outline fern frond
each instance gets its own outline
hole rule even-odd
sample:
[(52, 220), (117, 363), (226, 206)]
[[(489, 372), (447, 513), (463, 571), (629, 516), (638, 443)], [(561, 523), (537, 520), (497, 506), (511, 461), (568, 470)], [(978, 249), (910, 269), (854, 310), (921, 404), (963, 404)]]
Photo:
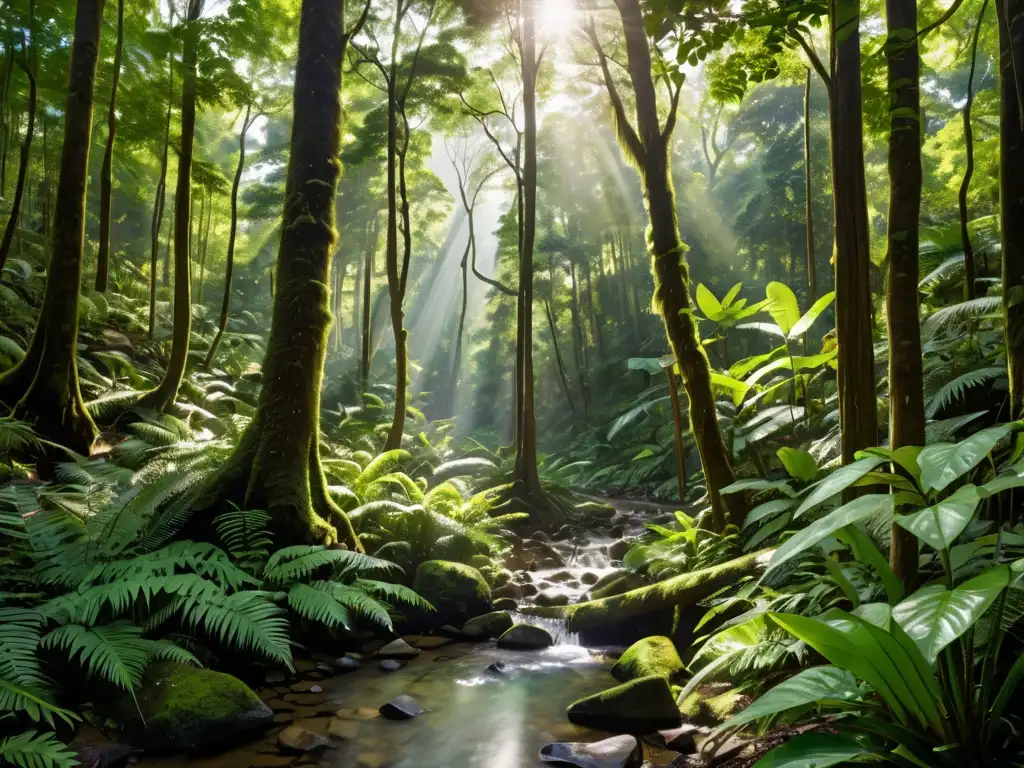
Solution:
[(127, 621), (98, 626), (88, 627), (77, 624), (70, 624), (57, 628), (42, 638), (42, 647), (62, 649), (73, 659), (77, 656), (89, 675), (101, 678), (125, 690), (133, 691), (141, 679), (151, 655), (153, 641), (142, 638), (142, 629)]
[(930, 337), (941, 331), (946, 330), (955, 323), (971, 319), (999, 316), (1002, 310), (1002, 299), (998, 296), (984, 296), (942, 308), (929, 316), (922, 325), (922, 336)]
[(1006, 375), (1006, 367), (992, 366), (969, 371), (947, 382), (933, 395), (926, 401), (926, 414), (927, 418), (933, 418), (941, 411), (955, 402), (963, 399), (969, 390)]
[(241, 651), (258, 653), (291, 669), (292, 663), (287, 620), (282, 610), (269, 599), (269, 593), (258, 591), (246, 591), (228, 595), (204, 595), (199, 598), (183, 598), (176, 601), (185, 621), (197, 630), (201, 628), (206, 634), (226, 645)]
[(263, 510), (246, 510), (236, 509), (217, 516), (213, 522), (217, 534), (228, 551), (237, 559), (249, 559), (260, 554), (265, 555), (272, 544), (268, 531), (271, 520), (271, 514)]
[(412, 458), (410, 453), (402, 449), (393, 449), (380, 454), (367, 464), (360, 474), (356, 481), (357, 491), (390, 472), (402, 462)]
[(347, 629), (351, 628), (349, 611), (328, 592), (302, 583), (294, 583), (288, 591), (288, 604), (296, 613), (306, 619), (330, 628), (341, 626)]
[(386, 605), (358, 587), (334, 581), (314, 581), (309, 586), (313, 589), (327, 594), (349, 612), (379, 625), (386, 629), (391, 630), (393, 626), (392, 621), (387, 609)]
[(306, 579), (318, 569), (329, 566), (337, 573), (341, 574), (345, 573), (384, 572), (400, 570), (394, 563), (353, 551), (338, 549), (327, 549), (322, 546), (311, 546), (299, 545), (278, 550), (268, 561), (265, 568), (265, 577), (271, 584), (286, 585), (298, 580)]
[(401, 584), (365, 579), (358, 579), (351, 585), (393, 605), (404, 604), (421, 610), (434, 611), (434, 606), (413, 590)]
[(52, 733), (43, 733), (29, 731), (0, 740), (0, 761), (22, 768), (70, 768), (79, 765), (76, 753), (72, 751)]
[(457, 477), (472, 477), (477, 478), (498, 470), (498, 465), (485, 458), (464, 458), (443, 463), (434, 468), (432, 475), (433, 482), (439, 484)]

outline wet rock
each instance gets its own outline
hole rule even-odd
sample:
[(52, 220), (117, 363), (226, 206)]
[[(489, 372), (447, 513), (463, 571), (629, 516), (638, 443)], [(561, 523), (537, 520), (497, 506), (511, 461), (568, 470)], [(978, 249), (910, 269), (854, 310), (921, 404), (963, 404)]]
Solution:
[(499, 587), (492, 591), (492, 597), (497, 598), (510, 598), (515, 599), (520, 597), (521, 591), (520, 587), (512, 583), (508, 583), (500, 587)]
[(522, 596), (526, 597), (530, 597), (537, 594), (540, 590), (535, 584), (531, 583), (526, 583), (528, 584), (523, 584), (520, 590)]
[(84, 723), (78, 729), (72, 742), (68, 745), (71, 751), (75, 753), (80, 765), (84, 768), (106, 768), (120, 762), (133, 751), (131, 747), (114, 740), (90, 725)]
[(453, 642), (452, 638), (438, 635), (409, 635), (402, 638), (414, 648), (420, 650), (434, 650), (449, 645)]
[(278, 753), (259, 753), (252, 758), (248, 764), (249, 768), (286, 768), (294, 763), (296, 759), (293, 755), (282, 755)]
[(677, 728), (661, 730), (644, 737), (644, 741), (654, 746), (685, 754), (691, 754), (697, 751), (696, 737), (701, 731), (700, 727), (690, 724), (685, 724)]
[(419, 655), (420, 651), (412, 646), (403, 639), (399, 638), (387, 644), (378, 650), (376, 654), (378, 658), (407, 660), (415, 658)]
[(578, 768), (624, 768), (629, 765), (638, 746), (637, 739), (629, 735), (621, 735), (593, 743), (571, 742), (561, 742), (543, 745), (538, 755), (543, 762), (574, 766)]
[(274, 698), (265, 702), (275, 714), (281, 712), (294, 712), (297, 706), (278, 698)]
[(591, 571), (585, 571), (581, 576), (580, 580), (582, 584), (587, 585), (593, 585), (598, 583), (600, 577), (595, 573)]
[(507, 611), (514, 612), (518, 610), (519, 608), (517, 601), (511, 598), (502, 597), (494, 600), (492, 607), (497, 611)]
[(549, 582), (556, 583), (562, 583), (574, 580), (573, 574), (567, 570), (560, 570), (547, 577)]
[(380, 707), (379, 711), (382, 716), (388, 719), (395, 720), (406, 720), (414, 718), (426, 711), (414, 698), (407, 695), (401, 695), (392, 699)]
[(616, 679), (622, 682), (655, 675), (663, 677), (669, 681), (686, 672), (686, 667), (681, 660), (672, 640), (664, 636), (652, 636), (636, 642), (626, 650), (612, 668), (611, 673)]
[(461, 639), (463, 636), (460, 629), (450, 624), (445, 624), (438, 628), (437, 632), (447, 637), (454, 639)]
[(316, 670), (321, 673), (325, 675), (331, 675), (335, 670), (332, 666), (324, 662), (318, 662), (316, 665)]
[(301, 694), (288, 694), (284, 696), (285, 701), (293, 704), (299, 707), (317, 707), (325, 703), (328, 698), (322, 693), (311, 693)]
[(511, 628), (514, 623), (510, 614), (506, 611), (495, 611), (469, 620), (463, 625), (462, 632), (467, 637), (480, 640), (488, 640), (494, 637), (499, 637)]
[(632, 546), (632, 542), (625, 539), (620, 539), (607, 546), (607, 551), (610, 558), (614, 561), (621, 561)]
[(153, 752), (187, 752), (209, 744), (222, 742), (240, 734), (270, 726), (274, 714), (245, 683), (229, 675), (170, 661), (150, 663), (134, 697), (124, 696), (108, 716), (121, 726), (123, 736), (128, 743)]
[(505, 662), (497, 661), (488, 665), (485, 669), (486, 673), (499, 676), (507, 674), (510, 670), (509, 666)]
[(280, 670), (269, 670), (265, 676), (265, 682), (269, 685), (276, 685), (285, 682), (287, 678), (285, 673)]
[(334, 664), (337, 669), (342, 672), (350, 672), (360, 668), (361, 662), (348, 656), (344, 656), (336, 659)]
[(422, 563), (417, 567), (412, 588), (437, 609), (426, 617), (432, 625), (449, 624), (460, 625), (470, 618), (490, 611), (492, 595), (490, 587), (477, 569), (464, 564), (439, 560), (430, 560)]
[(498, 641), (498, 647), (503, 648), (525, 650), (545, 648), (553, 645), (554, 641), (550, 633), (542, 627), (528, 624), (517, 624), (502, 634)]
[(683, 721), (667, 680), (659, 675), (639, 679), (578, 700), (568, 707), (567, 714), (570, 721), (580, 726), (615, 732), (641, 734), (678, 727)]
[(534, 599), (534, 604), (541, 607), (564, 606), (570, 604), (569, 596), (563, 593), (541, 592)]
[(613, 537), (618, 538), (622, 538), (625, 532), (625, 525), (620, 524), (610, 527), (609, 534)]
[(289, 725), (293, 723), (295, 719), (294, 713), (290, 712), (280, 712), (274, 714), (273, 721), (273, 725)]
[(393, 659), (387, 659), (380, 662), (379, 667), (383, 672), (395, 672), (401, 669), (405, 666), (404, 662)]
[(287, 727), (278, 734), (277, 741), (278, 749), (283, 753), (293, 755), (305, 754), (326, 748), (330, 743), (327, 738), (297, 725), (292, 725)]
[(551, 538), (545, 531), (541, 530), (537, 530), (532, 534), (531, 538), (535, 541), (543, 542), (547, 542), (551, 540)]
[(330, 723), (328, 727), (328, 736), (334, 739), (345, 741), (352, 741), (356, 739), (358, 735), (360, 727), (359, 721), (352, 719), (344, 719), (334, 718)]
[(294, 693), (310, 693), (308, 692), (318, 693), (322, 691), (322, 689), (314, 691), (313, 688), (318, 688), (320, 686), (312, 685), (308, 682), (300, 682), (294, 684), (289, 687), (290, 691)]
[(573, 532), (572, 526), (568, 524), (565, 524), (558, 529), (555, 534), (552, 535), (552, 539), (558, 541), (562, 541), (571, 537)]

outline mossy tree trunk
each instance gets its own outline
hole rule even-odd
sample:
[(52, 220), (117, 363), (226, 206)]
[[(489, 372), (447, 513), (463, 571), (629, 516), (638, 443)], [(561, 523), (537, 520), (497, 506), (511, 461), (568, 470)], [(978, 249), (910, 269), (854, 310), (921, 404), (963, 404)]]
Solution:
[[(34, 52), (23, 51), (25, 59), (21, 64), (28, 80), (27, 124), (22, 147), (14, 195), (9, 215), (0, 244), (0, 271), (1, 273), (8, 257), (19, 222), (21, 208), (24, 196), (31, 155), (31, 149), (34, 133), (37, 98), (37, 85), (34, 62)], [(29, 0), (29, 28), (34, 30), (35, 0)], [(35, 46), (34, 39), (31, 45)]]
[(1021, 98), (1024, 73), (1024, 2), (1020, 0), (997, 0), (999, 20), (1000, 61), (1000, 218), (1002, 245), (1003, 304), (1005, 313), (1005, 332), (1010, 398), (1010, 419), (1024, 419), (1024, 171), (1024, 102)]
[(239, 139), (239, 156), (231, 191), (231, 217), (228, 244), (226, 253), (225, 282), (218, 328), (210, 347), (204, 363), (205, 368), (210, 368), (227, 325), (229, 316), (238, 215), (238, 195), (245, 162), (245, 144), (248, 131), (255, 120), (251, 102), (247, 104)]
[(116, 107), (123, 52), (124, 12), (124, 0), (118, 0), (117, 15), (117, 39), (113, 67), (111, 93), (107, 117), (107, 135), (100, 180), (100, 227), (95, 284), (95, 291), (102, 293), (107, 290), (109, 274), (110, 248), (110, 230), (112, 199), (112, 170), (114, 147), (117, 124), (117, 114)]
[[(890, 111), (888, 152), (889, 202), (887, 245), (889, 269), (886, 300), (889, 334), (890, 445), (894, 450), (906, 446), (923, 446), (925, 441), (925, 419), (918, 291), (920, 210), (923, 178), (921, 155), (920, 66), (917, 26), (916, 0), (886, 0), (886, 11), (888, 30), (886, 49)], [(894, 523), (892, 527), (890, 558), (892, 569), (909, 590), (917, 570), (918, 552), (917, 537)]]
[(661, 315), (669, 342), (678, 362), (687, 396), (691, 430), (701, 459), (712, 509), (713, 527), (721, 531), (730, 519), (740, 525), (746, 514), (746, 502), (739, 493), (724, 498), (719, 491), (734, 481), (731, 457), (719, 427), (711, 383), (711, 368), (694, 323), (690, 297), (688, 267), (684, 254), (687, 249), (680, 236), (670, 171), (668, 146), (674, 127), (679, 94), (679, 88), (673, 90), (666, 126), (662, 127), (659, 117), (650, 50), (639, 0), (616, 0), (623, 27), (628, 59), (628, 72), (635, 98), (637, 121), (636, 130), (629, 122), (595, 29), (591, 28), (591, 40), (598, 54), (624, 150), (640, 172), (649, 219), (648, 240), (655, 278), (654, 303)]
[(78, 327), (79, 290), (83, 264), (86, 190), (88, 179), (88, 160), (94, 101), (96, 68), (99, 51), (104, 0), (77, 0), (65, 123), (65, 130), (55, 208), (53, 242), (48, 265), (46, 287), (38, 321), (25, 357), (0, 379), (0, 401), (13, 408), (15, 416), (33, 422), (38, 432), (48, 439), (86, 454), (95, 434), (95, 426), (86, 409), (80, 392), (76, 354)]
[(963, 252), (965, 274), (964, 281), (964, 292), (965, 300), (973, 300), (976, 296), (976, 263), (968, 226), (969, 218), (968, 195), (975, 167), (972, 110), (974, 99), (974, 80), (976, 72), (978, 43), (982, 24), (988, 5), (988, 0), (983, 1), (972, 36), (971, 45), (971, 60), (966, 89), (966, 97), (962, 112), (962, 120), (964, 135), (964, 146), (966, 158), (963, 177), (958, 193), (958, 207), (961, 241)]
[(360, 356), (359, 375), (363, 391), (367, 390), (370, 367), (372, 340), (371, 328), (372, 312), (372, 282), (377, 244), (379, 235), (379, 216), (374, 216), (367, 243), (363, 266), (361, 310), (362, 314), (360, 326)]
[(810, 103), (811, 91), (811, 70), (807, 69), (805, 75), (803, 110), (804, 187), (805, 195), (804, 207), (805, 229), (805, 250), (808, 298), (808, 308), (817, 300), (817, 285), (815, 251), (813, 216), (811, 149)]
[(359, 545), (346, 515), (330, 499), (319, 456), (319, 398), (331, 318), (328, 282), (335, 241), (335, 197), (340, 171), (342, 66), (348, 37), (344, 33), (344, 4), (338, 0), (302, 0), (294, 94), (294, 112), (281, 244), (277, 261), (272, 322), (263, 368), (264, 382), (256, 413), (230, 460), (211, 481), (199, 506), (211, 508), (230, 501), (246, 508), (262, 508), (272, 513), (275, 544), (343, 542), (354, 548)]
[[(166, 199), (166, 180), (169, 156), (171, 122), (174, 88), (174, 70), (173, 53), (168, 53), (168, 96), (165, 120), (165, 131), (161, 158), (160, 175), (154, 201), (151, 228), (150, 281), (149, 327), (148, 334), (150, 339), (155, 338), (156, 310), (160, 232)], [(173, 23), (173, 3), (171, 7), (171, 14), (168, 24)]]
[(143, 395), (139, 402), (139, 406), (163, 412), (173, 405), (186, 370), (191, 327), (190, 224), (191, 192), (191, 172), (196, 121), (198, 24), (204, 0), (190, 0), (184, 23), (183, 73), (181, 117), (181, 134), (174, 213), (174, 279), (173, 332), (170, 358), (163, 378), (157, 387)]

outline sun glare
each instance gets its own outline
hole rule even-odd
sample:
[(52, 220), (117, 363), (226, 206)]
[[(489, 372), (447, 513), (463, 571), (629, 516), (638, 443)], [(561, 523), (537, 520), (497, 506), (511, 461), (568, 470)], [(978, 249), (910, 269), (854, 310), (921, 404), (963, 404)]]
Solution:
[(539, 0), (537, 11), (537, 21), (540, 34), (549, 38), (554, 37), (559, 38), (568, 36), (577, 23), (577, 8), (574, 0)]

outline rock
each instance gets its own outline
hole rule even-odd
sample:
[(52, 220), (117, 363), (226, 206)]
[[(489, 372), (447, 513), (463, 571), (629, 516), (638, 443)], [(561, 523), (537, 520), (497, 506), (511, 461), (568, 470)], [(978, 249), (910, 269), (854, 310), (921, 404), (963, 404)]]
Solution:
[(463, 625), (462, 632), (465, 636), (475, 639), (486, 640), (503, 635), (507, 631), (512, 628), (514, 623), (510, 614), (506, 611), (497, 611), (472, 618)]
[(521, 596), (522, 592), (520, 587), (513, 583), (509, 582), (497, 588), (492, 591), (492, 597), (501, 599), (502, 598), (517, 599)]
[(551, 540), (550, 536), (546, 532), (542, 530), (538, 530), (533, 533), (531, 537), (534, 541), (547, 542)]
[(346, 672), (354, 671), (360, 668), (361, 663), (357, 660), (348, 656), (344, 656), (335, 659), (334, 664), (339, 671)]
[(535, 584), (531, 583), (526, 583), (521, 586), (519, 590), (523, 597), (530, 597), (537, 594), (540, 590)]
[(420, 651), (412, 646), (403, 639), (399, 638), (387, 644), (378, 650), (376, 654), (377, 658), (385, 658), (406, 660), (415, 658), (419, 655)]
[(547, 744), (542, 747), (539, 753), (540, 760), (547, 763), (556, 763), (584, 768), (625, 768), (630, 762), (639, 745), (635, 737), (628, 735), (620, 735), (594, 743), (562, 742)]
[(562, 593), (540, 592), (534, 599), (534, 604), (540, 607), (564, 606), (569, 604), (569, 599), (568, 595)]
[(425, 712), (424, 708), (414, 699), (407, 695), (401, 695), (392, 699), (380, 707), (379, 711), (382, 716), (388, 719), (395, 720), (406, 720), (414, 718)]
[(380, 662), (379, 667), (382, 671), (389, 672), (395, 672), (401, 669), (405, 666), (404, 662), (393, 659), (387, 659)]
[(622, 538), (625, 532), (625, 528), (623, 524), (619, 524), (612, 527), (609, 532), (612, 537), (618, 538)]
[(497, 661), (488, 665), (485, 669), (486, 673), (494, 675), (504, 675), (509, 671), (509, 667), (505, 662)]
[(507, 611), (514, 612), (518, 610), (519, 606), (515, 599), (506, 597), (502, 597), (493, 601), (493, 608), (497, 611)]
[(584, 514), (588, 520), (610, 520), (617, 515), (617, 511), (612, 506), (598, 502), (585, 502), (576, 506), (576, 509)]
[(430, 560), (422, 563), (417, 567), (412, 588), (434, 606), (436, 611), (429, 614), (429, 620), (434, 626), (449, 623), (460, 625), (470, 618), (488, 612), (491, 606), (491, 589), (478, 570), (468, 565), (440, 560)]
[(614, 561), (621, 561), (633, 545), (629, 540), (624, 539), (620, 539), (607, 546), (607, 552), (610, 558)]
[(290, 725), (282, 730), (277, 739), (278, 749), (285, 754), (300, 755), (326, 748), (330, 743), (327, 738), (297, 725)]
[(447, 538), (447, 543), (443, 548), (443, 552), (438, 552), (446, 559), (454, 562), (465, 563), (469, 563), (473, 558), (479, 554), (477, 547), (473, 540), (463, 534), (455, 534)]
[(74, 738), (68, 746), (71, 751), (75, 753), (79, 763), (84, 768), (107, 768), (120, 762), (133, 751), (130, 746), (117, 742), (87, 723), (79, 726)]
[(480, 554), (474, 554), (467, 560), (467, 564), (479, 570), (489, 568), (492, 564), (491, 558), (486, 555)]
[(597, 584), (599, 580), (599, 576), (595, 573), (591, 571), (587, 571), (582, 574), (580, 580), (582, 584), (587, 585), (593, 585)]
[(463, 637), (461, 630), (453, 625), (445, 624), (438, 628), (437, 632), (451, 639), (462, 639)]
[(130, 339), (123, 334), (110, 328), (102, 330), (100, 339), (103, 345), (106, 349), (122, 353), (130, 358), (134, 353), (134, 348)]
[(573, 530), (572, 526), (569, 524), (564, 524), (551, 537), (553, 540), (560, 541), (566, 540), (572, 536)]
[(577, 725), (614, 732), (641, 734), (678, 727), (683, 721), (667, 680), (659, 676), (651, 676), (632, 681), (581, 699), (570, 705), (567, 710), (568, 719)]
[(289, 725), (293, 723), (295, 719), (294, 713), (290, 712), (280, 712), (274, 714), (273, 721), (273, 725)]
[(671, 639), (664, 636), (652, 636), (636, 642), (626, 650), (612, 668), (611, 673), (617, 680), (624, 682), (648, 676), (660, 676), (670, 681), (687, 671)]
[(279, 670), (269, 670), (265, 676), (265, 682), (269, 685), (276, 685), (285, 682), (287, 678), (284, 672)]
[(424, 650), (434, 650), (448, 645), (453, 642), (453, 638), (437, 635), (409, 635), (402, 638), (404, 640), (415, 649)]
[(323, 688), (318, 685), (314, 685), (309, 688), (309, 692), (313, 694), (323, 693)]
[(351, 741), (356, 739), (360, 728), (360, 724), (357, 720), (351, 719), (342, 719), (337, 718), (332, 719), (328, 727), (328, 736), (334, 739), (346, 741)]
[(728, 684), (703, 686), (694, 691), (681, 703), (680, 707), (687, 720), (694, 723), (704, 725), (716, 725), (726, 720), (749, 704), (750, 700), (747, 696), (733, 689)]
[(110, 718), (121, 725), (123, 735), (127, 742), (151, 752), (187, 752), (211, 743), (220, 743), (242, 733), (266, 727), (272, 723), (274, 713), (247, 685), (233, 676), (170, 661), (150, 663), (136, 692), (136, 699), (127, 694), (117, 705)]
[(573, 574), (569, 571), (563, 569), (554, 573), (547, 577), (548, 581), (555, 583), (562, 583), (574, 580)]
[(517, 649), (524, 650), (545, 648), (553, 645), (554, 641), (550, 633), (541, 627), (528, 624), (516, 624), (499, 637), (498, 644), (499, 648)]
[(327, 699), (326, 695), (319, 693), (310, 693), (301, 694), (288, 694), (284, 696), (285, 701), (293, 704), (299, 707), (317, 707), (325, 703)]
[(335, 670), (329, 664), (322, 662), (317, 662), (316, 666), (316, 670), (324, 675), (328, 675), (333, 674)]
[(646, 742), (660, 748), (669, 749), (673, 751), (685, 754), (691, 754), (697, 751), (696, 736), (701, 730), (697, 725), (685, 724), (677, 728), (662, 730), (644, 737)]

